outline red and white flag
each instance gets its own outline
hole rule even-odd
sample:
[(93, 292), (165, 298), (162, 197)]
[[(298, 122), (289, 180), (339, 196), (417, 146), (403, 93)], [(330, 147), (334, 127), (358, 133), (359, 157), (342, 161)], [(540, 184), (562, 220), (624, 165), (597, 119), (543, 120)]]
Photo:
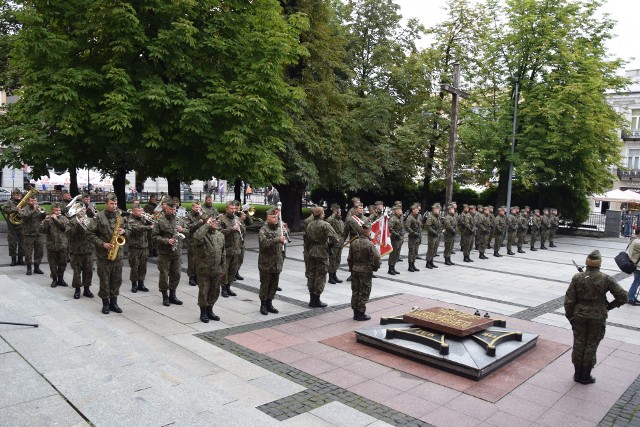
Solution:
[(377, 248), (381, 256), (387, 255), (393, 251), (388, 224), (389, 217), (386, 212), (383, 216), (374, 222), (371, 227), (371, 235), (370, 237), (372, 242)]

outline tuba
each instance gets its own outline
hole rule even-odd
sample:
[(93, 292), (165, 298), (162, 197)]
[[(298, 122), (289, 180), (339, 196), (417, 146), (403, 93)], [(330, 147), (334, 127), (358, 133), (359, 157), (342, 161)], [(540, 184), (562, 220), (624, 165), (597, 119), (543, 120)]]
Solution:
[[(16, 208), (17, 210), (21, 209), (28, 203), (28, 199), (39, 193), (36, 189), (31, 187), (25, 195), (17, 205)], [(17, 225), (22, 224), (22, 220), (20, 217), (19, 212), (15, 211), (9, 214), (9, 220), (12, 224)]]
[(247, 213), (251, 217), (255, 215), (255, 207), (248, 205), (250, 204), (246, 204), (242, 206), (242, 211)]
[(122, 215), (120, 211), (118, 211), (118, 215), (116, 221), (114, 229), (110, 242), (113, 248), (109, 251), (107, 256), (108, 260), (113, 261), (116, 259), (120, 246), (122, 246), (126, 243), (126, 239), (122, 236), (117, 233), (119, 229), (122, 221)]
[(65, 208), (67, 210), (66, 215), (67, 217), (71, 218), (76, 215), (82, 210), (83, 206), (82, 202), (78, 202), (78, 199), (81, 198), (81, 195), (77, 195), (69, 202)]

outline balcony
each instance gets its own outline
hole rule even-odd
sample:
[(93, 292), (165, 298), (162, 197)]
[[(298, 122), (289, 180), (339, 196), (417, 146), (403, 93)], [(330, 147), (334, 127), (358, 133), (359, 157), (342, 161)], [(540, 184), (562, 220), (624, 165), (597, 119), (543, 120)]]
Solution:
[(626, 141), (627, 140), (639, 140), (640, 142), (640, 129), (634, 129), (636, 130), (622, 131), (622, 139)]
[(640, 182), (640, 169), (636, 169), (626, 170), (617, 169), (617, 174), (618, 178), (622, 181), (633, 181)]

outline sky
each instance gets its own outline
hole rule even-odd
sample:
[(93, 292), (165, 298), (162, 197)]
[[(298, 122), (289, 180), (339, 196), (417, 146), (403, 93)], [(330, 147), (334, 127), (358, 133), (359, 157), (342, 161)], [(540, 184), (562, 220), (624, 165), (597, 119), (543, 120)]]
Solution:
[[(611, 19), (617, 22), (612, 32), (615, 36), (607, 42), (607, 47), (612, 57), (618, 57), (630, 61), (624, 69), (640, 69), (640, 45), (637, 41), (640, 37), (639, 25), (640, 11), (640, 0), (608, 0), (600, 10), (604, 13), (608, 13)], [(417, 18), (424, 26), (431, 27), (445, 19), (445, 14), (442, 8), (445, 4), (446, 0), (394, 0), (401, 8), (401, 13), (404, 19)]]

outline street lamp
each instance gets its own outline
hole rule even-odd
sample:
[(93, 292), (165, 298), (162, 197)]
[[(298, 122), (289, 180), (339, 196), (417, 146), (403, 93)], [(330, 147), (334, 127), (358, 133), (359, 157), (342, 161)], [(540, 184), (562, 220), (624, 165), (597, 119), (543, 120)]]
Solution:
[(506, 202), (507, 208), (507, 212), (510, 212), (511, 202), (512, 187), (513, 165), (513, 157), (515, 152), (516, 130), (517, 116), (517, 112), (519, 93), (519, 80), (516, 76), (515, 83), (514, 110), (513, 119), (512, 139), (511, 150), (511, 157), (509, 167), (509, 172), (507, 184), (507, 198)]

